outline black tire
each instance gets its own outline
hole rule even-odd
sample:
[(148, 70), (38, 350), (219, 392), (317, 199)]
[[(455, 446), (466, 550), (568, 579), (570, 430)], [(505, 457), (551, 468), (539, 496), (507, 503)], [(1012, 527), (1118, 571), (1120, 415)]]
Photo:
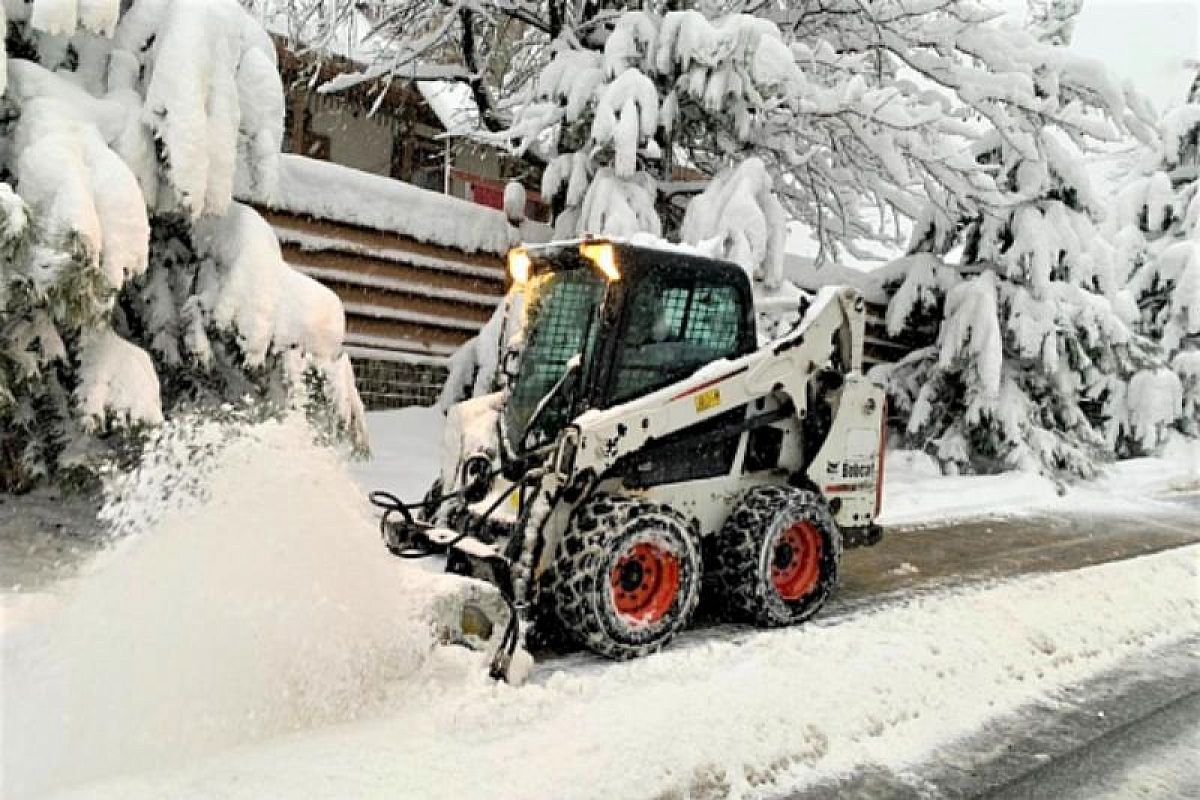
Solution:
[[(723, 616), (763, 627), (778, 627), (798, 624), (812, 617), (826, 601), (836, 586), (842, 546), (841, 535), (823, 499), (815, 492), (785, 486), (770, 485), (756, 487), (746, 492), (718, 534), (706, 542), (706, 566), (708, 570), (708, 586), (714, 609)], [(789, 546), (793, 535), (820, 548), (815, 552)], [(785, 596), (781, 586), (792, 592)]]
[[(688, 623), (699, 600), (702, 564), (697, 535), (682, 517), (667, 507), (632, 498), (598, 493), (575, 510), (558, 548), (548, 583), (555, 615), (563, 632), (576, 643), (601, 655), (619, 660), (643, 656), (661, 649)], [(644, 595), (648, 602), (631, 610)]]

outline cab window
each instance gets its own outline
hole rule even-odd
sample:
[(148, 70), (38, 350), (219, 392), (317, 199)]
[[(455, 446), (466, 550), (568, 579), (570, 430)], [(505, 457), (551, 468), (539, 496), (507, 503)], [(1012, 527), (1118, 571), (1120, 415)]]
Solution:
[(741, 355), (746, 317), (737, 287), (687, 275), (651, 274), (633, 288), (626, 316), (625, 334), (618, 352), (610, 403), (621, 403), (685, 378), (712, 361)]

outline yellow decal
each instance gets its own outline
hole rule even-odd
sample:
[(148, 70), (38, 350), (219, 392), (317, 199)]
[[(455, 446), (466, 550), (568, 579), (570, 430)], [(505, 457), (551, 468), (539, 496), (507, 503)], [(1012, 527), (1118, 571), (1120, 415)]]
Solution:
[(519, 491), (515, 490), (508, 497), (507, 504), (515, 511), (519, 511), (520, 503)]
[(715, 387), (695, 395), (695, 408), (697, 413), (701, 413), (719, 405), (721, 401), (719, 388)]

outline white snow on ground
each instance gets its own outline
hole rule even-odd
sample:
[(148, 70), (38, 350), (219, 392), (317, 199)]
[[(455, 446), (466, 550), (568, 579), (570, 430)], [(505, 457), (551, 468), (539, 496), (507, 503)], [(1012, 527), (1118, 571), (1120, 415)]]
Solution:
[(1127, 460), (1110, 464), (1098, 480), (1068, 485), (1060, 490), (1051, 479), (1032, 473), (1014, 472), (990, 476), (944, 476), (927, 455), (914, 451), (894, 451), (888, 453), (885, 469), (885, 484), (881, 522), (885, 525), (917, 525), (963, 518), (1057, 511), (1119, 512), (1126, 511), (1147, 512), (1162, 495), (1200, 489), (1200, 441), (1177, 438), (1167, 444), (1160, 456)]
[(368, 427), (372, 450), (371, 461), (351, 465), (352, 471), (364, 489), (385, 489), (408, 501), (422, 498), (436, 476), (440, 457), (444, 414), (435, 407), (410, 406), (396, 411), (373, 412), (368, 415)]
[[(214, 446), (213, 429), (193, 439), (164, 436), (149, 469), (124, 500), (132, 516), (164, 494), (190, 499), (147, 523), (151, 533), (127, 537), (42, 608), (3, 627), (5, 796), (18, 797), (75, 786), (79, 797), (541, 797), (762, 796), (874, 764), (903, 770), (991, 720), (1115, 666), (1123, 659), (1200, 631), (1200, 546), (1082, 570), (918, 597), (785, 631), (741, 631), (736, 638), (692, 633), (658, 656), (621, 664), (585, 657), (541, 664), (523, 687), (489, 682), (479, 652), (433, 646), (426, 599), (449, 581), (386, 555), (356, 486), (335, 456), (312, 445), (305, 427), (296, 422), (237, 428), (229, 446)], [(372, 415), (377, 460), (359, 478), (412, 497), (424, 491), (437, 450), (441, 419), (427, 408)]]
[(929, 596), (844, 619), (782, 631), (749, 634), (742, 642), (693, 640), (641, 661), (565, 669), (545, 664), (531, 683), (520, 688), (487, 682), (463, 652), (448, 648), (440, 654), (441, 669), (425, 671), (392, 694), (391, 705), (375, 719), (307, 733), (226, 754), (177, 770), (86, 787), (87, 797), (392, 797), (455, 798), (488, 796), (551, 798), (714, 796), (759, 797), (875, 763), (903, 770), (995, 718), (1118, 664), (1123, 659), (1200, 629), (1200, 605), (1195, 592), (1199, 547), (1129, 561), (974, 590)]

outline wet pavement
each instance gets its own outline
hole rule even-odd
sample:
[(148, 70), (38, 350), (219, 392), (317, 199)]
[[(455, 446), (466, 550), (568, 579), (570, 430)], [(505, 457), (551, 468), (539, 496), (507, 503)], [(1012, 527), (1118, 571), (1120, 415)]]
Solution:
[(15, 591), (36, 591), (51, 585), (69, 574), (104, 545), (105, 541), (102, 528), (96, 520), (99, 504), (97, 500), (80, 497), (64, 496), (55, 491), (46, 490), (17, 496), (0, 493), (0, 593)]
[(885, 596), (1000, 579), (1026, 574), (1065, 571), (1138, 556), (1200, 542), (1200, 494), (1190, 493), (1149, 500), (1144, 513), (1129, 513), (1072, 511), (1068, 513), (1035, 513), (926, 526), (900, 526), (887, 529), (882, 542), (875, 546), (850, 550), (844, 554), (837, 605), (854, 608)]

